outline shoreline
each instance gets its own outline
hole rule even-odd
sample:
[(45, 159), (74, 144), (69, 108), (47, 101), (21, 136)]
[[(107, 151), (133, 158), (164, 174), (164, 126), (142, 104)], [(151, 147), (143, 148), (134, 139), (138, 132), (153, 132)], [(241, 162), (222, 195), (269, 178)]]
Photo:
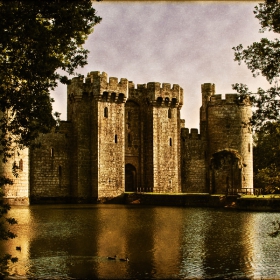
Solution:
[(75, 199), (67, 197), (62, 197), (30, 198), (30, 200), (25, 199), (9, 198), (7, 197), (3, 199), (12, 206), (14, 205), (21, 206), (35, 205), (56, 204), (113, 204), (136, 205), (164, 206), (187, 207), (202, 207), (221, 208), (238, 210), (249, 211), (276, 212), (280, 212), (280, 194), (274, 195), (229, 195), (219, 194), (197, 193), (169, 193), (127, 192), (117, 197), (111, 198), (105, 198), (101, 200), (94, 199), (88, 200)]

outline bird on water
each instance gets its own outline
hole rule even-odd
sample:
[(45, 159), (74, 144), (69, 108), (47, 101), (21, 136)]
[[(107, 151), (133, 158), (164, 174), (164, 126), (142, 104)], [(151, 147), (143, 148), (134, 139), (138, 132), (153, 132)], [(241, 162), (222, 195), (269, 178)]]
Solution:
[(113, 257), (108, 256), (110, 257), (107, 257), (108, 260), (116, 260), (117, 256), (116, 255)]
[(121, 261), (129, 261), (129, 258), (127, 256), (125, 259), (123, 258), (118, 259)]

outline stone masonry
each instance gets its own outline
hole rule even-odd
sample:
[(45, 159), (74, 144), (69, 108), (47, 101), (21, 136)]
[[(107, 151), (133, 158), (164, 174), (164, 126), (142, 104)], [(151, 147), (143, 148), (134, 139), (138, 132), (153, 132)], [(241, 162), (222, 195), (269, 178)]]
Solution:
[[(67, 90), (67, 121), (62, 121), (51, 133), (40, 136), (31, 148), (22, 155), (24, 170), (17, 180), (15, 185), (6, 187), (6, 198), (25, 198), (35, 202), (44, 200), (82, 202), (91, 202), (119, 197), (125, 192), (186, 193), (235, 193), (245, 188), (252, 190), (253, 186), (252, 153), (252, 135), (245, 124), (251, 116), (251, 106), (247, 101), (239, 102), (236, 94), (227, 94), (225, 100), (215, 93), (215, 84), (202, 84), (202, 105), (200, 109), (200, 135), (197, 129), (184, 129), (184, 120), (180, 120), (180, 110), (183, 104), (183, 89), (177, 84), (151, 82), (147, 84), (135, 85), (126, 79), (108, 78), (106, 72), (90, 72), (86, 78), (79, 77), (73, 78)], [(11, 176), (10, 163), (1, 165), (1, 172)]]

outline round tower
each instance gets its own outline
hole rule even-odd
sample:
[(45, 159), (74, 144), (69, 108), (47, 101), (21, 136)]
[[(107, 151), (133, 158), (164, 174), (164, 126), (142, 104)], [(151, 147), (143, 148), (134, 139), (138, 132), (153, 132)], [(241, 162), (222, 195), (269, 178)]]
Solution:
[(209, 182), (210, 193), (236, 193), (241, 191), (251, 193), (253, 189), (253, 162), (252, 139), (252, 134), (248, 123), (252, 115), (251, 103), (247, 100), (240, 102), (237, 97), (237, 94), (226, 94), (226, 98), (222, 100), (221, 95), (213, 95), (208, 102), (207, 107), (207, 136), (208, 146)]
[(3, 188), (4, 194), (4, 198), (9, 204), (14, 205), (29, 205), (29, 151), (28, 147), (23, 149), (15, 149), (11, 158), (8, 158), (5, 164), (1, 159), (0, 170), (0, 175), (12, 181), (12, 185), (6, 184)]

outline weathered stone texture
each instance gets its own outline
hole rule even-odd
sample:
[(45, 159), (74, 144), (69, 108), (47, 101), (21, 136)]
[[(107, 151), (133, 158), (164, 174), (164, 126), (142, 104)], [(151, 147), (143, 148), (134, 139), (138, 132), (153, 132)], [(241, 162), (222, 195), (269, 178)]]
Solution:
[(191, 132), (189, 134), (189, 129), (183, 128), (181, 136), (182, 140), (182, 149), (183, 153), (181, 154), (182, 166), (182, 192), (189, 193), (204, 193), (208, 192), (207, 188), (207, 184), (206, 177), (207, 179), (206, 161), (206, 141), (202, 139), (197, 129), (191, 129)]
[(119, 103), (111, 102), (113, 103), (104, 102), (99, 104), (99, 112), (103, 113), (106, 106), (108, 109), (108, 117), (104, 117), (104, 115), (99, 114), (99, 126), (98, 133), (99, 137), (98, 142), (98, 157), (99, 161), (98, 166), (98, 197), (114, 197), (123, 193), (124, 189), (124, 164), (125, 160), (124, 155), (125, 146), (124, 133), (124, 103)]
[[(238, 103), (236, 94), (226, 94), (226, 98), (222, 100), (220, 95), (211, 96), (207, 104), (207, 130), (208, 152), (208, 164), (213, 167), (209, 173), (210, 179), (210, 188), (212, 192), (223, 192), (227, 189), (238, 188), (253, 188), (253, 183), (252, 178), (253, 170), (252, 139), (252, 133), (245, 124), (249, 122), (250, 117), (252, 116), (251, 105), (245, 101), (241, 103)], [(225, 165), (218, 169), (214, 168), (211, 162), (218, 153), (224, 153), (227, 157), (222, 160)], [(229, 157), (231, 158), (229, 163)]]
[[(135, 192), (139, 191), (165, 193), (224, 193), (246, 187), (252, 188), (252, 135), (242, 123), (247, 122), (251, 116), (251, 106), (245, 102), (237, 104), (236, 95), (229, 95), (223, 100), (220, 95), (215, 95), (215, 84), (202, 84), (202, 105), (200, 109), (200, 135), (197, 129), (186, 130), (184, 120), (180, 120), (180, 110), (183, 104), (183, 90), (179, 85), (166, 83), (161, 84), (156, 82), (135, 85), (126, 79), (108, 78), (106, 73), (90, 72), (86, 78), (81, 77), (73, 78), (67, 89), (67, 121), (62, 123), (51, 133), (39, 137), (35, 143), (42, 143), (40, 148), (33, 147), (30, 151), (30, 171), (28, 167), (28, 153), (25, 157), (24, 171), (16, 184), (5, 193), (17, 196), (28, 195), (30, 181), (30, 194), (32, 198), (70, 198), (77, 201), (94, 201), (119, 197), (125, 192)], [(2, 166), (2, 171), (8, 169)]]
[[(179, 182), (178, 175), (179, 165), (179, 155), (178, 150), (180, 143), (178, 131), (177, 112), (176, 113), (177, 108), (161, 107), (154, 107), (154, 125), (153, 129), (154, 137), (154, 174), (155, 178), (154, 183), (154, 192), (178, 192)], [(168, 113), (170, 115), (168, 118)]]
[[(135, 145), (129, 146), (129, 140), (126, 149), (126, 167), (136, 171), (137, 181), (137, 186), (140, 190), (158, 192), (177, 192), (181, 190), (180, 170), (180, 131), (181, 127), (180, 114), (180, 109), (182, 105), (182, 98), (183, 90), (177, 85), (172, 85), (165, 83), (151, 83), (139, 85), (135, 88), (134, 84), (129, 83), (129, 96), (126, 107), (126, 114), (131, 115), (131, 120), (127, 122), (126, 135), (127, 140), (135, 134)], [(127, 181), (133, 181), (128, 176)], [(133, 189), (128, 183), (128, 189)], [(134, 177), (132, 171), (130, 177)], [(139, 170), (136, 166), (140, 166)]]
[[(25, 205), (29, 204), (29, 150), (26, 148), (22, 150), (18, 149), (14, 150), (14, 155), (10, 158), (8, 158), (6, 163), (1, 162), (0, 167), (0, 175), (12, 180), (13, 184), (4, 186), (4, 191), (6, 199), (12, 204)], [(15, 172), (16, 170), (17, 175), (13, 174), (13, 168), (14, 164), (16, 167)]]
[(124, 190), (124, 147), (125, 143), (124, 136), (125, 125), (124, 124), (124, 103), (126, 99), (128, 84), (126, 79), (120, 79), (110, 77), (107, 83), (107, 73), (91, 72), (85, 80), (74, 78), (71, 84), (68, 88), (68, 118), (72, 122), (73, 132), (72, 171), (72, 183), (74, 191), (74, 197), (87, 200), (96, 199), (102, 197), (114, 197), (120, 195)]
[(141, 107), (136, 101), (128, 100), (125, 105), (125, 171), (127, 175), (125, 182), (125, 189), (128, 191), (137, 191), (142, 187), (144, 174), (143, 165), (143, 119), (141, 119)]
[(30, 195), (32, 200), (49, 197), (49, 198), (64, 197), (71, 197), (70, 178), (70, 170), (69, 165), (71, 161), (69, 156), (70, 154), (69, 132), (65, 133), (55, 130), (51, 133), (47, 134), (42, 134), (36, 141), (37, 146), (34, 145), (30, 150)]

